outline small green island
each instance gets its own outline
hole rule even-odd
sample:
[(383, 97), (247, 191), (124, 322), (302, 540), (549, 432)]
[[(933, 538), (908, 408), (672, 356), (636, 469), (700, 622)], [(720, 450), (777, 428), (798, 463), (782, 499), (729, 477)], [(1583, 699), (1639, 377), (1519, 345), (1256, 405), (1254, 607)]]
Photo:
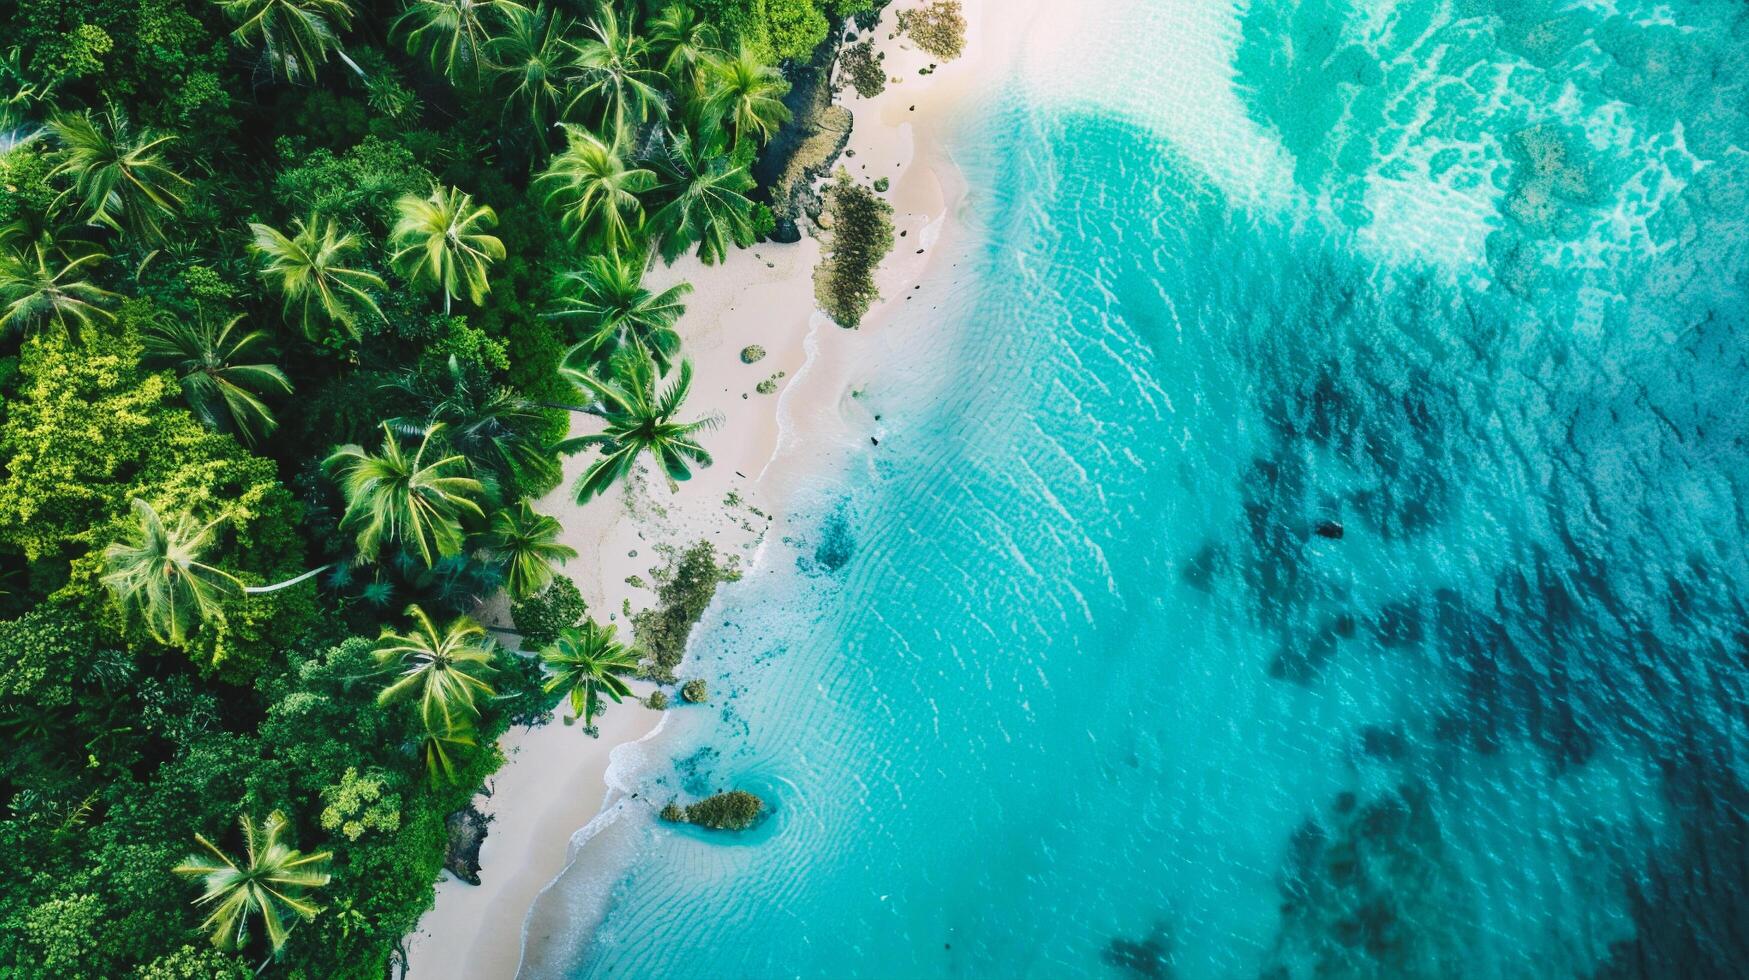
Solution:
[[(693, 363), (678, 331), (691, 287), (654, 271), (679, 262), (712, 267), (757, 242), (783, 239), (843, 142), (805, 169), (796, 161), (830, 104), (832, 64), (846, 23), (873, 14), (878, 0), (21, 0), (0, 7), (0, 729), (0, 837), (24, 862), (0, 887), (0, 974), (70, 978), (389, 977), (398, 967), (475, 796), (502, 762), (498, 737), (563, 705), (587, 731), (610, 702), (667, 707), (690, 629), (726, 573), (708, 544), (677, 552), (655, 573), (658, 602), (618, 626), (591, 612), (564, 570), (595, 561), (565, 542), (564, 516), (536, 509), (580, 456), (565, 502), (598, 507), (633, 480), (660, 497), (710, 462), (708, 418), (687, 407), (697, 377), (740, 365)], [(871, 299), (866, 257), (841, 230), (879, 210), (834, 184), (835, 238), (830, 309), (853, 323)], [(685, 819), (718, 829), (749, 826), (763, 804), (732, 792), (687, 806)], [(691, 680), (674, 699), (706, 702), (705, 681)], [(504, 595), (511, 626), (484, 611)]]

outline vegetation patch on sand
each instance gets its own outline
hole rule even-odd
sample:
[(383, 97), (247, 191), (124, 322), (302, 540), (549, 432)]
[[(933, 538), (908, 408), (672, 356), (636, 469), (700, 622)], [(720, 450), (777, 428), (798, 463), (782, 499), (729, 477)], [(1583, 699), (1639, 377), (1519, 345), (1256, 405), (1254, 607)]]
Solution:
[(875, 271), (894, 245), (893, 208), (870, 189), (857, 182), (841, 167), (827, 191), (821, 223), (824, 230), (822, 259), (813, 276), (817, 304), (843, 327), (856, 327), (879, 295), (874, 279)]
[(640, 669), (645, 676), (663, 683), (675, 683), (675, 672), (684, 656), (686, 643), (694, 626), (712, 599), (719, 584), (737, 579), (740, 574), (721, 560), (713, 544), (701, 541), (671, 556), (666, 564), (652, 573), (658, 599), (655, 606), (638, 612), (631, 618), (636, 647), (643, 657)]
[(869, 37), (850, 45), (841, 52), (839, 60), (842, 80), (848, 82), (860, 97), (871, 98), (880, 94), (885, 90), (887, 82), (886, 72), (882, 61), (884, 54), (875, 51), (873, 38)]
[(963, 53), (967, 29), (960, 0), (933, 0), (928, 5), (914, 10), (901, 11), (896, 15), (899, 28), (924, 52), (944, 60), (951, 60)]
[(676, 802), (669, 802), (661, 812), (662, 819), (672, 822), (685, 822), (710, 829), (739, 831), (748, 829), (757, 821), (765, 810), (765, 804), (756, 794), (743, 790), (733, 790), (713, 795), (683, 808)]

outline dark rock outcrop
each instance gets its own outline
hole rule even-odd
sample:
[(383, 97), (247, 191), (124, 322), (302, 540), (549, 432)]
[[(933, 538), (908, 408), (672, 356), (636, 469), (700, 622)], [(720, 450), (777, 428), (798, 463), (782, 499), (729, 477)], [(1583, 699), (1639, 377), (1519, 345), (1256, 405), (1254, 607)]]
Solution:
[(481, 883), (479, 858), (480, 850), (488, 831), (487, 826), (492, 818), (482, 814), (471, 804), (464, 809), (446, 816), (445, 824), (448, 837), (448, 846), (444, 864), (446, 869), (463, 881), (476, 886)]

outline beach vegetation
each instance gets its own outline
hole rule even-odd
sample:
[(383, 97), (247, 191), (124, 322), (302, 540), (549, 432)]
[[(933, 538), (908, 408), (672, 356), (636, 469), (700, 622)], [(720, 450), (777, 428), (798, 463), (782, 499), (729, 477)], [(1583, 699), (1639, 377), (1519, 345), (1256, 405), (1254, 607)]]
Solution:
[(675, 683), (675, 672), (684, 657), (686, 643), (694, 626), (714, 597), (719, 584), (739, 577), (734, 570), (722, 562), (714, 546), (706, 539), (684, 549), (671, 553), (664, 564), (653, 572), (657, 602), (653, 607), (638, 612), (632, 618), (633, 634), (642, 657), (641, 668), (644, 675), (663, 683)]
[(614, 356), (606, 379), (576, 365), (570, 354), (559, 370), (588, 400), (581, 411), (601, 418), (603, 430), (561, 441), (556, 448), (566, 454), (595, 449), (601, 457), (590, 464), (576, 485), (575, 496), (580, 504), (604, 492), (609, 486), (629, 476), (640, 456), (649, 455), (674, 492), (679, 482), (690, 478), (693, 466), (709, 466), (712, 458), (696, 437), (718, 424), (714, 416), (686, 422), (676, 419), (692, 384), (692, 364), (683, 361), (672, 379), (661, 379), (654, 358), (645, 352), (627, 348)]
[(826, 190), (822, 223), (822, 257), (814, 275), (815, 297), (821, 308), (843, 327), (856, 327), (879, 296), (873, 274), (894, 245), (893, 207), (871, 190), (853, 179), (847, 170), (840, 168)]
[(568, 697), (573, 714), (582, 720), (587, 728), (593, 726), (593, 719), (602, 709), (601, 699), (605, 697), (617, 704), (632, 693), (623, 678), (637, 670), (637, 660), (632, 651), (615, 639), (616, 626), (603, 626), (587, 619), (580, 627), (566, 628), (541, 654), (541, 659), (549, 674), (545, 687), (547, 693), (563, 693)]
[(670, 697), (666, 691), (659, 688), (652, 691), (645, 700), (646, 706), (653, 710), (666, 710), (670, 704)]
[(880, 94), (886, 89), (887, 74), (882, 61), (884, 54), (876, 52), (873, 37), (868, 37), (847, 46), (840, 52), (838, 64), (843, 77), (861, 98), (871, 98)]
[(707, 702), (709, 698), (708, 686), (704, 679), (693, 679), (685, 682), (681, 689), (682, 698), (688, 703), (699, 704)]
[(767, 352), (762, 346), (754, 344), (744, 347), (739, 354), (742, 363), (747, 364), (752, 364), (757, 362), (765, 357)]
[(578, 555), (577, 551), (559, 540), (562, 529), (557, 519), (536, 512), (526, 499), (511, 507), (499, 510), (492, 515), (490, 530), (482, 537), (481, 550), (486, 559), (504, 567), (505, 589), (513, 599), (527, 599), (547, 589), (555, 578), (554, 564), (561, 565)]
[(580, 625), (587, 612), (586, 604), (574, 582), (563, 576), (556, 576), (545, 589), (525, 599), (514, 599), (511, 606), (512, 620), (527, 647), (538, 649), (554, 642), (562, 630)]
[(913, 9), (899, 11), (897, 15), (898, 26), (921, 50), (944, 61), (959, 57), (963, 52), (966, 38), (967, 26), (960, 0), (931, 0), (923, 6)]
[(715, 794), (684, 807), (684, 821), (709, 829), (738, 831), (750, 828), (760, 817), (766, 809), (764, 802), (756, 794), (738, 789)]
[(286, 842), (291, 822), (279, 811), (272, 812), (259, 825), (248, 813), (239, 817), (243, 852), (236, 860), (203, 836), (194, 835), (201, 848), (172, 869), (178, 875), (200, 879), (204, 889), (196, 905), (212, 909), (200, 927), (210, 932), (214, 944), (225, 950), (248, 946), (251, 923), (259, 918), (269, 948), (277, 955), (284, 948), (291, 925), (288, 919), (310, 921), (320, 908), (304, 894), (329, 883), (330, 877), (325, 869), (333, 856), (330, 852), (303, 853)]

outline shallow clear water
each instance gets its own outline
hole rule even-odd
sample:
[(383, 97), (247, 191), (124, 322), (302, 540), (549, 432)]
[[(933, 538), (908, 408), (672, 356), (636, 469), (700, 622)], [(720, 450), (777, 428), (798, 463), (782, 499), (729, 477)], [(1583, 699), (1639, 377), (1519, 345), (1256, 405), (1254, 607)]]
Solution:
[[(801, 499), (790, 533), (706, 617), (688, 669), (733, 698), (683, 716), (632, 778), (643, 804), (740, 785), (767, 796), (775, 815), (741, 839), (670, 829), (635, 808), (583, 856), (592, 873), (555, 886), (611, 898), (601, 927), (556, 944), (565, 976), (1677, 977), (1749, 974), (1749, 834), (1745, 834), (1745, 321), (1749, 27), (1742, 4), (1337, 3), (1255, 0), (1240, 17), (1218, 6), (1115, 0), (1084, 27), (1116, 52), (1081, 90), (1008, 88), (968, 120), (952, 147), (971, 184), (975, 239), (912, 315), (929, 324), (852, 406), (880, 443), (862, 447)], [(1229, 125), (1180, 103), (1183, 60), (1118, 38), (1162, 37), (1180, 16), (1214, 26), (1212, 74), (1232, 81)]]

